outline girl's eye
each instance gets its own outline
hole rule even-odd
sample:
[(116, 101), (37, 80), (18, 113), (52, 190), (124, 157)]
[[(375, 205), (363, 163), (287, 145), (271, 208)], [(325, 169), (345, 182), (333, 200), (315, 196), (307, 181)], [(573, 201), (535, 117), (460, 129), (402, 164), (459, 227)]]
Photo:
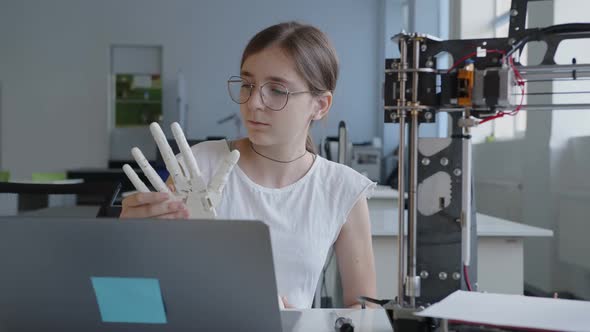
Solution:
[(273, 88), (271, 91), (274, 93), (272, 94), (279, 95), (286, 95), (287, 93), (286, 91), (279, 88)]

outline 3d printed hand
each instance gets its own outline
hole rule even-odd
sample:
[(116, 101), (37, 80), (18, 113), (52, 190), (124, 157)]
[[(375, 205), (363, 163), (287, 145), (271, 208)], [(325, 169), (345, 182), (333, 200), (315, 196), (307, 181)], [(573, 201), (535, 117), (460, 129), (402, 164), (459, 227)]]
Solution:
[[(151, 166), (139, 148), (135, 147), (132, 150), (132, 155), (150, 182), (157, 191), (171, 193), (173, 199), (184, 201), (189, 211), (189, 218), (198, 219), (214, 218), (216, 214), (215, 208), (221, 200), (223, 189), (233, 168), (237, 162), (240, 155), (237, 149), (227, 154), (218, 167), (209, 184), (205, 183), (191, 149), (179, 124), (175, 122), (171, 126), (173, 135), (181, 153), (179, 158), (177, 159), (168, 143), (162, 130), (158, 124), (154, 122), (150, 126), (150, 130), (156, 142), (165, 163), (166, 167), (174, 181), (175, 189), (173, 194)], [(130, 166), (125, 163), (123, 170), (138, 191), (145, 192), (150, 191)]]

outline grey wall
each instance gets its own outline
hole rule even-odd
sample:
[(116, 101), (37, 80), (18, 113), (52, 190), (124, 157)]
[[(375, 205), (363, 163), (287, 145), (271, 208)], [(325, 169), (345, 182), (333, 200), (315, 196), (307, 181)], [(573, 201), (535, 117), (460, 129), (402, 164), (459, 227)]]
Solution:
[(338, 121), (343, 120), (350, 124), (350, 136), (353, 141), (365, 141), (380, 133), (377, 118), (379, 111), (379, 91), (376, 85), (381, 75), (378, 68), (381, 16), (379, 1), (330, 0), (326, 1), (301, 0), (296, 2), (263, 0), (251, 1), (226, 0), (204, 1), (174, 0), (170, 1), (116, 0), (94, 1), (58, 0), (49, 2), (40, 0), (11, 1), (0, 0), (0, 79), (3, 83), (2, 115), (0, 148), (2, 167), (11, 170), (15, 177), (28, 177), (32, 171), (56, 171), (78, 167), (105, 167), (108, 159), (109, 111), (108, 95), (110, 62), (109, 51), (112, 44), (133, 45), (159, 45), (163, 47), (164, 107), (166, 124), (175, 120), (175, 78), (179, 68), (185, 72), (190, 106), (188, 136), (198, 138), (213, 135), (233, 136), (236, 132), (232, 124), (217, 125), (216, 120), (239, 110), (226, 95), (225, 82), (229, 76), (238, 72), (241, 52), (250, 37), (265, 26), (286, 20), (299, 20), (316, 25), (327, 33), (337, 49), (341, 64), (341, 75), (335, 94), (334, 106), (327, 122), (316, 124), (313, 133), (316, 140), (325, 135), (335, 135)]
[[(0, 142), (2, 142), (2, 108), (3, 104), (2, 99), (2, 83), (0, 80)], [(0, 144), (0, 169), (1, 171), (3, 166), (2, 159), (2, 144)]]
[[(391, 41), (390, 39), (401, 31), (425, 33), (443, 39), (449, 39), (449, 11), (450, 5), (448, 0), (384, 0), (383, 9), (383, 14), (385, 21), (384, 27), (385, 33), (384, 44), (385, 58), (399, 58), (399, 49), (398, 44)], [(379, 119), (383, 128), (384, 149), (383, 150), (386, 156), (399, 146), (399, 124), (382, 124), (382, 115)], [(437, 120), (436, 124), (426, 124), (420, 125), (419, 132), (420, 137), (442, 137), (446, 136), (447, 124), (447, 118), (445, 114), (441, 116), (437, 116)], [(397, 161), (391, 157), (385, 160), (384, 171), (386, 177), (394, 167), (393, 163)], [(381, 95), (380, 105), (383, 105), (383, 98)]]

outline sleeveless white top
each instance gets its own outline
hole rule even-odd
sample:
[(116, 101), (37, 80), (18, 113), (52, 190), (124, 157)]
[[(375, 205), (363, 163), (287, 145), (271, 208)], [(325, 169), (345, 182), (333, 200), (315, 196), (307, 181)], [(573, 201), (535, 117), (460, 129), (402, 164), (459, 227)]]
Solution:
[[(317, 156), (309, 171), (300, 179), (291, 185), (279, 189), (264, 187), (255, 183), (236, 165), (230, 175), (223, 192), (222, 200), (216, 210), (219, 219), (260, 220), (269, 226), (278, 295), (286, 297), (288, 302), (297, 308), (310, 308), (328, 252), (335, 241), (353, 206), (363, 194), (368, 198), (372, 193), (375, 183), (351, 168)], [(208, 183), (221, 159), (230, 151), (226, 140), (203, 142), (191, 147), (206, 183)]]

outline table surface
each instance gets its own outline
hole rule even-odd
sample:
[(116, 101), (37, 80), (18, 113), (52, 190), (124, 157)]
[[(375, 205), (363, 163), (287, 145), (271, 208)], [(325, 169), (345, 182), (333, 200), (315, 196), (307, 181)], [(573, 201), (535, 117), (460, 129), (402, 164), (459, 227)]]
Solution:
[[(393, 198), (395, 199), (399, 198), (399, 191), (395, 190), (388, 186), (381, 185), (377, 185), (374, 190), (371, 196), (370, 195), (370, 199), (389, 199)], [(406, 198), (407, 196), (407, 192), (405, 196)]]
[(81, 205), (79, 206), (60, 206), (44, 208), (37, 210), (25, 211), (18, 214), (21, 216), (46, 217), (94, 217), (97, 215), (99, 208), (98, 206), (85, 206)]
[(392, 328), (387, 317), (385, 310), (380, 309), (306, 309), (304, 310), (299, 310), (302, 314), (293, 330), (295, 332), (320, 331), (326, 331), (331, 332), (335, 331), (334, 327), (334, 323), (337, 317), (343, 317), (350, 318), (354, 327), (355, 332), (363, 331), (370, 332), (392, 331)]
[[(546, 229), (532, 226), (507, 220), (479, 213), (476, 214), (477, 226), (477, 235), (480, 237), (553, 237), (553, 231)], [(373, 236), (398, 236), (398, 209), (395, 207), (388, 208), (378, 207), (371, 207), (369, 203), (370, 216)], [(407, 222), (407, 212), (405, 218)], [(407, 231), (403, 234), (407, 235)]]
[(84, 179), (70, 179), (56, 180), (38, 181), (34, 181), (30, 179), (16, 179), (9, 182), (13, 183), (32, 184), (75, 184), (84, 183)]

